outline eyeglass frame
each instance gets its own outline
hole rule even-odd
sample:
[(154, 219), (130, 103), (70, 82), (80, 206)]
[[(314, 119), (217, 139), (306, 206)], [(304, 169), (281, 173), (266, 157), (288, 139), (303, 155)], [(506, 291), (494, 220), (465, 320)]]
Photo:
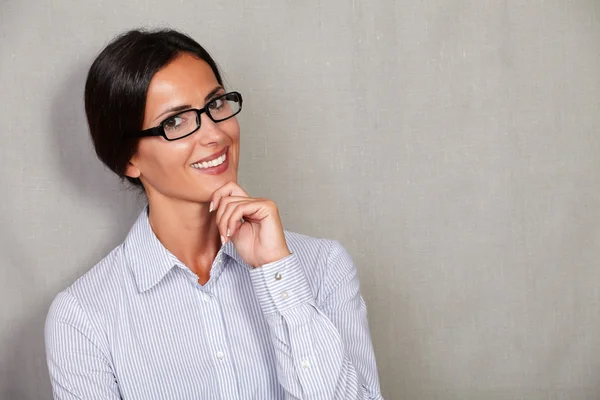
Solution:
[[(164, 119), (158, 126), (126, 135), (129, 138), (139, 138), (157, 136), (161, 136), (168, 141), (175, 141), (190, 136), (201, 128), (200, 118), (202, 113), (205, 113), (213, 122), (218, 123), (229, 119), (235, 116), (241, 112), (243, 100), (241, 94), (236, 91), (231, 91), (211, 99), (202, 109), (196, 109), (192, 108), (180, 111)], [(168, 138), (164, 130), (164, 124), (171, 119), (179, 115), (191, 111), (195, 111), (197, 115), (198, 127), (191, 132), (183, 136), (173, 139)], [(231, 94), (235, 94), (239, 99), (239, 110), (227, 118), (221, 119), (216, 119), (210, 114), (210, 110), (208, 108), (210, 104)]]

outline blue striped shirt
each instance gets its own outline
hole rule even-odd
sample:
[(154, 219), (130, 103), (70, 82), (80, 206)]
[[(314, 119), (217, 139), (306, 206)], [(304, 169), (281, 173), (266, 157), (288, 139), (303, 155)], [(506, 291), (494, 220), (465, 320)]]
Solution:
[(231, 241), (222, 246), (213, 263), (208, 282), (200, 286), (197, 276), (162, 245), (151, 229), (146, 208), (133, 226), (125, 241), (93, 268), (55, 298), (48, 313), (45, 329), (47, 359), (55, 399), (381, 399), (375, 359), (368, 328), (365, 303), (360, 295), (356, 269), (348, 253), (338, 242), (285, 232), (287, 243), (292, 255), (253, 270), (242, 260)]

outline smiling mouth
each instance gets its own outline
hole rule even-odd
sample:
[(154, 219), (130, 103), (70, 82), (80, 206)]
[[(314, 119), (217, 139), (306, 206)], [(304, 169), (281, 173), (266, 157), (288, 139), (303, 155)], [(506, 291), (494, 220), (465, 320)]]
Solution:
[(227, 160), (227, 149), (225, 149), (225, 152), (219, 156), (207, 161), (197, 162), (196, 162), (192, 164), (192, 168), (201, 169), (205, 169), (210, 168), (217, 167), (222, 164)]

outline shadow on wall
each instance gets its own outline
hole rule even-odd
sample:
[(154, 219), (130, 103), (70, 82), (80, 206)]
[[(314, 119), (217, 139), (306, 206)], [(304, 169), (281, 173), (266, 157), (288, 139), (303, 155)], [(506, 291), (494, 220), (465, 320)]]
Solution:
[[(77, 268), (61, 268), (55, 276), (47, 275), (45, 282), (35, 277), (27, 284), (39, 297), (30, 300), (26, 307), (27, 315), (22, 315), (10, 329), (11, 337), (5, 341), (8, 354), (3, 354), (0, 366), (4, 383), (0, 399), (38, 399), (52, 397), (46, 362), (43, 330), (47, 311), (55, 295), (77, 279), (80, 275), (96, 263), (116, 245), (123, 240), (145, 201), (144, 197), (133, 190), (127, 190), (114, 174), (108, 171), (97, 158), (93, 149), (85, 117), (83, 97), (86, 77), (91, 60), (85, 64), (79, 64), (69, 73), (54, 97), (50, 109), (51, 119), (48, 123), (51, 137), (51, 150), (55, 150), (61, 185), (66, 190), (65, 197), (77, 197), (71, 203), (84, 205), (80, 208), (92, 213), (96, 210), (102, 210), (102, 215), (108, 214), (110, 221), (103, 225), (115, 230), (104, 235), (107, 239), (101, 243), (91, 243), (85, 247), (90, 254), (74, 254), (72, 259), (67, 260), (67, 264), (81, 266)], [(73, 232), (62, 240), (73, 239), (75, 243), (86, 244), (85, 240), (77, 237), (78, 231), (82, 233), (91, 228), (85, 221), (86, 213), (80, 212), (77, 218), (68, 219), (68, 231)], [(23, 256), (13, 264), (23, 263)], [(15, 243), (15, 249), (22, 247), (19, 243)], [(33, 266), (36, 257), (30, 257)], [(2, 247), (11, 245), (3, 242)]]
[[(85, 115), (84, 102), (85, 83), (88, 70), (93, 60), (90, 59), (87, 63), (78, 65), (72, 72), (53, 102), (52, 117), (52, 132), (58, 154), (59, 167), (65, 182), (71, 186), (82, 203), (110, 209), (116, 221), (124, 222), (129, 220), (134, 210), (136, 215), (140, 205), (145, 203), (145, 198), (134, 189), (127, 189), (125, 184), (119, 182), (119, 178), (98, 160), (93, 147)], [(124, 233), (130, 228), (128, 224)]]
[(0, 394), (0, 399), (11, 399), (18, 400), (51, 398), (51, 389), (48, 375), (43, 336), (44, 323), (49, 301), (42, 306), (32, 309), (28, 307), (29, 311), (27, 316), (21, 319), (18, 326), (11, 328), (12, 337), (6, 340), (7, 354), (2, 354), (2, 362), (7, 365), (0, 365), (0, 369), (4, 376), (3, 390)]
[[(77, 218), (69, 220), (72, 230), (78, 229), (83, 233), (91, 228), (86, 215), (92, 215), (95, 210), (101, 211), (102, 227), (117, 228), (112, 232), (105, 232), (103, 236), (106, 240), (96, 245), (90, 243), (87, 248), (90, 253), (85, 259), (78, 261), (84, 263), (86, 270), (95, 264), (123, 240), (147, 199), (135, 189), (128, 189), (96, 156), (88, 129), (84, 107), (84, 89), (88, 70), (93, 60), (91, 59), (85, 63), (77, 65), (70, 73), (53, 100), (51, 115), (52, 136), (62, 183), (69, 188), (69, 196), (76, 196), (74, 202), (82, 205), (81, 210), (88, 210)], [(79, 277), (82, 271), (77, 269), (65, 282), (69, 284)], [(104, 222), (107, 216), (109, 221)]]

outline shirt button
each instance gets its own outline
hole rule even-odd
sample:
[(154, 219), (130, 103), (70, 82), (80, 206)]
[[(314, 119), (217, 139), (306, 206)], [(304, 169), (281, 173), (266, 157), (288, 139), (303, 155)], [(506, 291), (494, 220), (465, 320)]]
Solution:
[(310, 362), (307, 360), (303, 360), (301, 363), (302, 368), (307, 369), (310, 367)]
[(220, 360), (223, 360), (225, 356), (223, 352), (221, 351), (220, 351), (216, 353), (216, 358)]
[(288, 299), (289, 295), (287, 291), (285, 291), (281, 293), (281, 297), (285, 300)]
[(205, 293), (201, 295), (203, 296), (202, 297), (205, 302), (209, 302), (211, 300), (211, 296)]
[(275, 275), (275, 280), (279, 281), (280, 280), (282, 279), (282, 274), (279, 272), (278, 271)]

